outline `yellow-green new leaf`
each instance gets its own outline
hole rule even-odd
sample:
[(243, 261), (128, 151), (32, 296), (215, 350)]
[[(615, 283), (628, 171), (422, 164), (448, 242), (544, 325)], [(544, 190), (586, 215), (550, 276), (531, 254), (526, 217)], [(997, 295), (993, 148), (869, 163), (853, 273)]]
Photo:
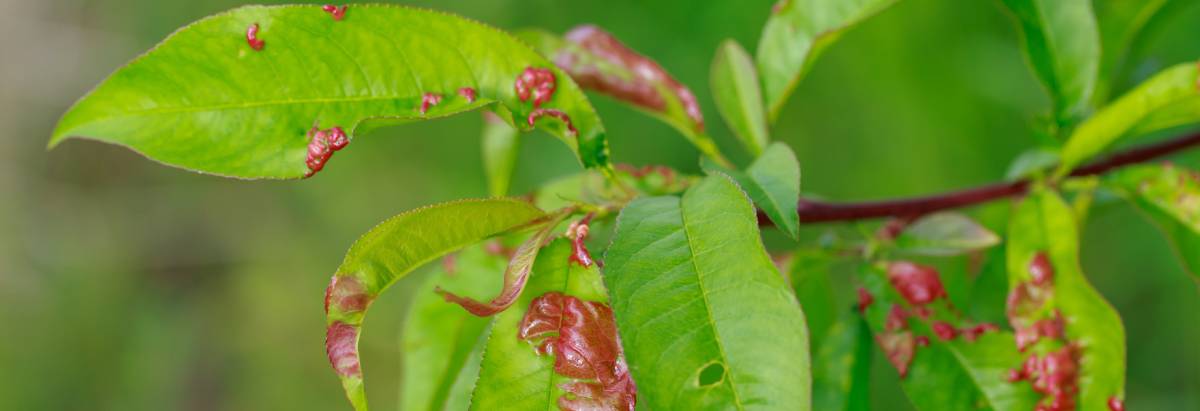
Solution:
[(725, 40), (719, 47), (713, 62), (710, 77), (714, 101), (720, 113), (730, 128), (750, 153), (755, 156), (759, 156), (769, 142), (769, 138), (759, 81), (753, 61), (749, 54), (735, 40)]
[[(331, 152), (324, 135), (309, 130), (343, 130), (342, 143), (380, 124), (442, 117), (493, 104), (503, 105), (511, 123), (541, 126), (567, 144), (586, 167), (606, 167), (609, 154), (602, 124), (582, 91), (565, 73), (512, 36), (478, 22), (438, 12), (399, 6), (354, 4), (337, 20), (318, 5), (247, 6), (206, 18), (177, 31), (147, 53), (118, 70), (77, 103), (62, 118), (51, 137), (50, 146), (75, 136), (126, 146), (156, 161), (197, 171), (241, 178), (299, 178), (321, 169)], [(523, 100), (516, 90), (518, 77), (528, 68), (543, 70), (555, 78), (554, 92), (549, 96)], [(544, 109), (560, 110), (571, 123), (535, 113), (535, 100)]]
[(1186, 270), (1200, 282), (1200, 173), (1168, 164), (1159, 166), (1147, 165), (1134, 167), (1121, 170), (1108, 177), (1106, 183), (1116, 189), (1156, 223), (1171, 241)]

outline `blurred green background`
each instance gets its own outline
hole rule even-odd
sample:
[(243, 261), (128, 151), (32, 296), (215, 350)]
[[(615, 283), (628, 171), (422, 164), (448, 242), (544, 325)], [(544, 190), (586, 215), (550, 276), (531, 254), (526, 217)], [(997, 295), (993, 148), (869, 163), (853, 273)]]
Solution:
[[(419, 205), (485, 194), (478, 139), (481, 118), (471, 115), (389, 129), (368, 136), (341, 153), (316, 179), (286, 182), (249, 182), (219, 179), (158, 165), (122, 148), (75, 140), (49, 152), (43, 149), (58, 115), (107, 74), (184, 24), (240, 4), (231, 0), (0, 0), (0, 233), (0, 410), (348, 410), (323, 351), (322, 291), (353, 239), (386, 217)], [(907, 0), (844, 36), (817, 64), (786, 107), (774, 136), (794, 146), (803, 164), (805, 192), (845, 200), (920, 194), (1000, 180), (1013, 156), (1041, 142), (1033, 131), (1050, 103), (1022, 60), (1016, 31), (995, 1)], [(1086, 228), (1082, 262), (1092, 281), (1124, 316), (1129, 348), (1129, 410), (1200, 410), (1200, 292), (1171, 256), (1164, 239), (1127, 206), (1113, 202), (1096, 207)], [(752, 50), (772, 3), (768, 0), (432, 1), (406, 2), (459, 13), (509, 30), (536, 25), (560, 32), (580, 23), (597, 23), (662, 64), (700, 96), (712, 134), (739, 161), (745, 160), (708, 98), (708, 67), (718, 42), (731, 36)], [(602, 97), (592, 99), (605, 119), (616, 161), (637, 164), (659, 163), (697, 172), (697, 152), (666, 126)], [(397, 335), (405, 304), (400, 291), (379, 300), (363, 340), (369, 395), (379, 410), (395, 409), (398, 375)], [(1170, 64), (1200, 58), (1200, 7), (1190, 7), (1157, 21), (1139, 42), (1120, 89)], [(519, 192), (580, 169), (563, 146), (543, 134), (525, 137), (514, 189)], [(876, 356), (872, 401), (881, 411), (906, 408), (892, 371)], [(1175, 157), (1178, 163), (1200, 167), (1200, 154)], [(410, 277), (398, 290), (417, 283)]]

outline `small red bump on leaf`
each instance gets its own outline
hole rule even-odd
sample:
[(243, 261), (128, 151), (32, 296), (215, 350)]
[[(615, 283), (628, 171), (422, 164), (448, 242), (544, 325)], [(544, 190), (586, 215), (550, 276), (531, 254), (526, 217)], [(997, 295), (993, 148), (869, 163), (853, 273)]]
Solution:
[(1027, 377), (1022, 369), (1013, 369), (1009, 370), (1007, 375), (1006, 380), (1011, 383), (1015, 383), (1023, 380)]
[(358, 328), (340, 321), (336, 321), (327, 327), (326, 345), (327, 355), (331, 364), (337, 373), (342, 376), (352, 377), (361, 376), (361, 372), (357, 350)]
[(904, 329), (908, 326), (907, 321), (908, 313), (903, 308), (898, 305), (893, 305), (888, 314), (885, 321), (885, 329), (888, 331), (895, 331)]
[(477, 94), (475, 89), (470, 87), (465, 87), (458, 89), (457, 93), (468, 101), (468, 103), (473, 103), (477, 98)]
[(1111, 411), (1125, 411), (1125, 408), (1123, 402), (1120, 398), (1114, 396), (1109, 398), (1107, 404), (1110, 410)]
[(568, 133), (573, 136), (578, 134), (568, 115), (561, 111), (556, 109), (551, 109), (539, 108), (532, 111), (527, 118), (527, 122), (530, 127), (534, 126), (537, 120), (545, 116), (556, 118), (565, 123)]
[(335, 127), (325, 130), (321, 130), (315, 125), (306, 133), (310, 139), (307, 150), (306, 164), (310, 171), (304, 177), (310, 177), (317, 172), (321, 171), (334, 152), (344, 148), (349, 142), (348, 138), (344, 131), (341, 127)]
[(958, 332), (956, 328), (950, 324), (942, 321), (936, 321), (932, 324), (932, 328), (935, 334), (942, 340), (951, 340), (955, 338)]
[(593, 214), (589, 214), (581, 220), (570, 225), (567, 230), (566, 235), (572, 242), (572, 253), (569, 257), (569, 261), (576, 263), (584, 267), (589, 267), (594, 263), (586, 246), (585, 241), (589, 233), (589, 221), (593, 218)]
[(939, 298), (946, 296), (946, 293), (939, 278), (937, 271), (933, 268), (909, 262), (900, 261), (889, 264), (887, 271), (889, 280), (894, 287), (906, 301), (915, 306), (927, 304)]
[(343, 148), (347, 145), (349, 141), (344, 131), (341, 127), (333, 127), (333, 128), (326, 130), (328, 143), (330, 148), (335, 151), (341, 150)]
[(420, 114), (425, 115), (430, 108), (437, 105), (442, 101), (442, 97), (440, 94), (430, 93), (423, 94), (420, 109)]
[(858, 291), (858, 304), (857, 306), (860, 313), (865, 313), (866, 309), (874, 302), (874, 298), (865, 288), (859, 287), (857, 291)]
[(347, 9), (349, 5), (344, 5), (339, 7), (327, 4), (322, 6), (322, 10), (328, 13), (332, 16), (334, 20), (339, 21), (343, 19)]
[(1034, 284), (1037, 285), (1044, 285), (1048, 284), (1053, 280), (1054, 272), (1054, 268), (1045, 252), (1039, 252), (1030, 263), (1028, 269)]
[(926, 336), (921, 335), (923, 336), (919, 336), (915, 337), (915, 342), (917, 347), (927, 347), (930, 343), (929, 338)]
[(931, 315), (931, 311), (928, 307), (924, 306), (915, 307), (913, 311), (915, 315), (922, 319), (928, 319)]
[(264, 41), (258, 38), (259, 26), (256, 22), (247, 28), (246, 35), (246, 39), (249, 46), (254, 50), (258, 51), (263, 49), (265, 45)]
[(514, 84), (515, 91), (519, 99), (523, 102), (532, 99), (535, 108), (539, 107), (549, 101), (552, 97), (556, 89), (556, 77), (551, 69), (528, 67), (519, 74)]
[(887, 332), (876, 334), (876, 340), (886, 355), (888, 359), (897, 370), (901, 378), (906, 377), (914, 354), (915, 346), (915, 339), (910, 331), (898, 332)]
[(327, 289), (326, 298), (326, 313), (331, 308), (335, 309), (343, 313), (351, 313), (364, 311), (373, 299), (367, 292), (366, 287), (357, 277), (335, 275), (332, 279)]
[(970, 342), (974, 342), (983, 334), (990, 331), (999, 331), (999, 327), (990, 323), (982, 323), (963, 330), (963, 334), (966, 340)]

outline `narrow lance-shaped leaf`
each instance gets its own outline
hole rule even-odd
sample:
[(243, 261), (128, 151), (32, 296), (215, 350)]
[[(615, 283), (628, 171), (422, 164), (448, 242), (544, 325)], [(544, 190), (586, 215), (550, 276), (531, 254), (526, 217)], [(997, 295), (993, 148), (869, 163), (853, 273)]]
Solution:
[(1107, 178), (1107, 185), (1116, 189), (1156, 223), (1170, 240), (1182, 262), (1185, 269), (1200, 282), (1200, 173), (1169, 164), (1159, 166), (1147, 165), (1128, 168), (1121, 170)]
[(622, 210), (613, 242), (606, 254), (605, 277), (630, 370), (638, 384), (639, 401), (648, 409), (679, 410), (708, 409), (810, 409), (810, 372), (808, 338), (802, 310), (762, 246), (751, 202), (729, 177), (717, 174), (703, 179), (681, 197), (652, 197), (636, 200)]
[(873, 351), (871, 335), (866, 323), (861, 319), (847, 310), (831, 326), (828, 334), (813, 356), (813, 409), (825, 411), (868, 411), (870, 407), (869, 395), (870, 371)]
[(117, 71), (67, 111), (52, 135), (51, 147), (72, 136), (124, 145), (150, 158), (171, 165), (214, 174), (244, 178), (295, 178), (319, 172), (331, 155), (365, 130), (381, 123), (442, 117), (492, 104), (502, 105), (514, 124), (536, 124), (562, 139), (588, 167), (608, 165), (608, 151), (602, 124), (584, 94), (572, 80), (537, 53), (509, 35), (479, 23), (443, 13), (404, 7), (377, 5), (352, 5), (339, 20), (315, 5), (242, 7), (201, 20), (176, 32), (147, 53)]
[(1058, 175), (1064, 176), (1081, 163), (1098, 154), (1122, 137), (1145, 134), (1170, 127), (1200, 122), (1200, 80), (1196, 63), (1185, 63), (1164, 70), (1102, 109), (1075, 129), (1063, 150)]
[(938, 212), (919, 218), (904, 229), (896, 239), (896, 245), (902, 251), (915, 254), (939, 256), (952, 256), (990, 247), (999, 243), (999, 237), (967, 216), (953, 212)]
[[(1165, 7), (1169, 0), (1147, 0), (1137, 1), (1115, 0), (1099, 0), (1093, 2), (1101, 44), (1101, 57), (1099, 74), (1093, 101), (1097, 103), (1105, 102), (1122, 75), (1128, 69), (1127, 60), (1131, 54), (1131, 50), (1146, 24)], [(1186, 1), (1176, 1), (1184, 4)]]
[(508, 194), (509, 189), (516, 164), (520, 145), (517, 130), (489, 112), (484, 114), (484, 126), (482, 136), (482, 144), (483, 164), (487, 178), (489, 194), (494, 197), (500, 197)]
[(1123, 402), (1125, 370), (1125, 332), (1119, 315), (1088, 282), (1080, 267), (1078, 236), (1075, 219), (1070, 207), (1055, 193), (1042, 187), (1036, 187), (1018, 206), (1010, 219), (1007, 261), (1009, 276), (1009, 295), (1007, 301), (1007, 316), (1016, 334), (1015, 342), (1026, 356), (1023, 365), (1013, 372), (1014, 379), (1027, 380), (1019, 384), (1031, 386), (1043, 395), (1043, 404), (1057, 404), (1064, 409), (1107, 410), (1111, 402)]
[(898, 0), (779, 0), (773, 8), (772, 13), (765, 26), (755, 56), (769, 118), (772, 122), (776, 120), (789, 95), (809, 69), (813, 61), (844, 31), (893, 4)]
[(801, 172), (799, 163), (792, 149), (780, 141), (772, 144), (743, 172), (727, 169), (708, 162), (703, 162), (702, 166), (711, 173), (714, 171), (731, 176), (772, 221), (787, 235), (794, 239), (798, 239), (800, 222), (797, 207), (799, 201)]
[(502, 288), (498, 295), (489, 301), (482, 302), (469, 297), (461, 296), (442, 289), (437, 290), (447, 301), (457, 304), (473, 314), (479, 316), (491, 316), (503, 311), (512, 305), (525, 287), (534, 263), (542, 247), (551, 237), (554, 231), (561, 222), (572, 213), (573, 208), (564, 208), (539, 224), (536, 232), (525, 241), (515, 250), (507, 267), (504, 272)]
[[(454, 387), (463, 371), (473, 362), (477, 365), (481, 352), (476, 347), (492, 319), (472, 315), (458, 306), (446, 302), (434, 291), (438, 286), (463, 295), (482, 298), (501, 286), (501, 278), (496, 274), (503, 271), (507, 260), (503, 254), (490, 252), (482, 246), (473, 246), (445, 257), (438, 270), (419, 287), (407, 314), (401, 338), (402, 369), (401, 380), (401, 410), (449, 411), (451, 402), (469, 399), (470, 389), (455, 394)], [(473, 385), (478, 370), (477, 366), (469, 381)]]
[(1100, 40), (1091, 0), (1003, 0), (1003, 4), (1013, 13), (1019, 24), (1024, 42), (1025, 54), (1035, 73), (1052, 96), (1059, 125), (1068, 126), (1086, 114), (1095, 85), (1100, 64)]
[(910, 401), (919, 410), (953, 410), (966, 409), (1008, 411), (1033, 410), (1038, 396), (1027, 386), (1014, 384), (1006, 380), (1009, 370), (1020, 365), (1020, 358), (1011, 333), (1001, 331), (993, 324), (975, 323), (964, 317), (951, 303), (935, 268), (904, 261), (875, 263), (863, 270), (859, 307), (886, 358), (898, 372), (902, 386)]
[(595, 264), (587, 267), (571, 261), (572, 249), (569, 241), (558, 239), (547, 245), (534, 267), (528, 287), (514, 307), (496, 316), (486, 348), (471, 404), (471, 410), (543, 411), (553, 409), (576, 411), (599, 409), (632, 410), (636, 400), (635, 389), (624, 364), (611, 310), (606, 304), (606, 294)]
[(469, 200), (441, 204), (413, 210), (393, 217), (377, 226), (358, 240), (350, 249), (326, 290), (325, 301), (327, 330), (326, 347), (330, 362), (340, 379), (348, 397), (356, 410), (365, 411), (367, 407), (358, 350), (360, 331), (364, 317), (371, 303), (391, 285), (417, 268), (446, 254), (496, 235), (524, 227), (546, 218), (542, 211), (525, 202), (505, 199)]
[(521, 37), (571, 75), (582, 87), (608, 95), (616, 99), (633, 105), (674, 127), (705, 155), (719, 162), (725, 162), (716, 145), (705, 132), (703, 114), (694, 94), (657, 63), (629, 48), (609, 33), (594, 25), (583, 25), (574, 28), (561, 37), (543, 31), (529, 30), (520, 33)]
[(710, 77), (715, 103), (720, 113), (734, 133), (753, 156), (759, 156), (769, 142), (765, 111), (757, 73), (752, 58), (735, 40), (725, 40), (719, 47), (713, 62)]

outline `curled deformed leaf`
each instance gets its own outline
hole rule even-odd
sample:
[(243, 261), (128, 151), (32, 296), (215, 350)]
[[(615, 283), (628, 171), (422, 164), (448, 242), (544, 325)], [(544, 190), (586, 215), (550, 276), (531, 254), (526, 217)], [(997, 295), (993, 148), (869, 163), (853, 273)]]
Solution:
[(366, 411), (367, 405), (358, 350), (358, 343), (365, 314), (374, 300), (395, 282), (421, 266), (458, 249), (493, 236), (545, 221), (546, 214), (528, 203), (509, 199), (467, 200), (440, 204), (409, 211), (391, 218), (366, 233), (351, 247), (325, 293), (326, 325), (326, 347), (330, 362), (341, 381), (348, 398), (357, 411)]
[(999, 237), (972, 219), (962, 214), (953, 212), (939, 212), (921, 217), (906, 227), (895, 240), (898, 248), (908, 253), (941, 256), (957, 255), (994, 246), (1000, 242)]
[[(602, 124), (582, 91), (568, 76), (543, 57), (508, 34), (465, 18), (421, 9), (381, 5), (357, 5), (338, 22), (317, 5), (247, 6), (208, 17), (177, 31), (153, 49), (113, 74), (65, 113), (52, 135), (50, 146), (74, 136), (126, 146), (150, 158), (171, 165), (214, 174), (243, 178), (296, 178), (309, 175), (325, 165), (333, 144), (309, 130), (344, 130), (347, 141), (380, 124), (442, 117), (490, 105), (504, 106), (510, 123), (523, 124), (536, 106), (557, 110), (569, 117), (574, 133), (555, 120), (537, 123), (568, 145), (586, 167), (602, 167), (608, 165), (608, 150)], [(538, 102), (521, 99), (515, 84), (526, 69), (544, 70), (557, 79), (555, 90)], [(246, 27), (255, 27), (254, 39), (262, 41), (261, 47), (247, 46)]]
[(1106, 184), (1116, 189), (1156, 223), (1161, 230), (1169, 237), (1186, 270), (1200, 281), (1200, 173), (1169, 164), (1130, 167), (1119, 171), (1106, 178)]

